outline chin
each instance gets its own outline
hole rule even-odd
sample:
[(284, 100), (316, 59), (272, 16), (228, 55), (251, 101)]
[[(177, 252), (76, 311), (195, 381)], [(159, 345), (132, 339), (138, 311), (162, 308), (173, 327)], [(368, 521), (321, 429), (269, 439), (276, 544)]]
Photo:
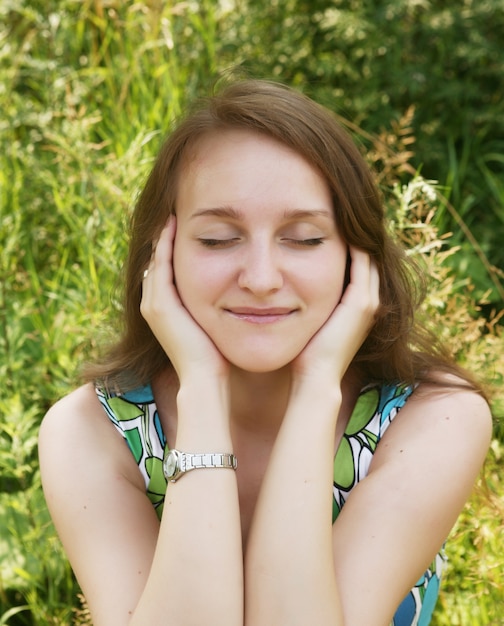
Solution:
[(251, 373), (263, 374), (276, 372), (285, 368), (291, 364), (301, 351), (302, 346), (298, 352), (291, 352), (288, 354), (277, 355), (273, 356), (271, 350), (266, 354), (263, 352), (255, 352), (251, 350), (244, 350), (241, 354), (231, 353), (222, 352), (224, 357), (228, 360), (231, 365), (236, 368)]
[[(271, 374), (278, 371), (285, 369), (291, 363), (284, 363), (280, 365), (273, 365), (268, 366), (264, 364), (236, 363), (231, 362), (231, 365), (238, 370), (252, 374)], [(254, 365), (258, 365), (255, 368)]]

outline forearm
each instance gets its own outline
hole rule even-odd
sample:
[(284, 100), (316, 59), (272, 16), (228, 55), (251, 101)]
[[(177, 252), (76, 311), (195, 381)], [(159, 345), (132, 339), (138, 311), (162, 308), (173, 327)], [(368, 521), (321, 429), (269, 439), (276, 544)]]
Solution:
[[(144, 593), (131, 623), (144, 625), (148, 615), (151, 623), (199, 626), (203, 624), (225, 626), (241, 626), (243, 622), (243, 565), (236, 475), (232, 469), (199, 469), (188, 472), (175, 483), (168, 483), (158, 541), (150, 575)], [(178, 423), (176, 447), (185, 452), (232, 452), (227, 415), (225, 392), (208, 384), (199, 384), (195, 393), (192, 386), (182, 387), (178, 399)], [(153, 606), (162, 607), (154, 618), (152, 611)]]
[(260, 494), (246, 557), (246, 626), (272, 626), (280, 623), (284, 626), (304, 626), (308, 623), (335, 626), (343, 624), (334, 570), (332, 544), (332, 482), (335, 426), (340, 404), (339, 389), (333, 390), (332, 395), (325, 389), (301, 389), (294, 394), (276, 442)]

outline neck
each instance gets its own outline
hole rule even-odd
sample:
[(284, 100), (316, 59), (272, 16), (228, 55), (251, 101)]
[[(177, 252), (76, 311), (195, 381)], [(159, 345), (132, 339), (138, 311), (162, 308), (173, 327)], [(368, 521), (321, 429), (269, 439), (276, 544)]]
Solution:
[(276, 434), (282, 422), (289, 400), (291, 385), (291, 374), (290, 367), (288, 366), (274, 372), (262, 373), (247, 372), (236, 368), (232, 369), (230, 378), (231, 400), (231, 418), (237, 427), (255, 431), (262, 430)]
[[(290, 397), (292, 377), (290, 367), (286, 367), (276, 371), (265, 373), (254, 373), (234, 368), (231, 372), (230, 382), (231, 396), (231, 420), (235, 427), (249, 431), (262, 432), (266, 435), (276, 436), (283, 420)], [(342, 409), (343, 414), (350, 414), (353, 409), (362, 385), (362, 381), (358, 372), (350, 369), (345, 375), (341, 383), (342, 394), (343, 398)]]

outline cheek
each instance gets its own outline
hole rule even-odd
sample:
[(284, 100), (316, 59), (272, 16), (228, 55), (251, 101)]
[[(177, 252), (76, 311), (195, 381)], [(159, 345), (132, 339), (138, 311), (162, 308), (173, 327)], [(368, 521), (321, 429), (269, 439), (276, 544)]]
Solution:
[(175, 240), (173, 263), (174, 279), (180, 297), (184, 305), (195, 319), (198, 319), (205, 304), (211, 304), (218, 296), (223, 279), (223, 270), (214, 262), (210, 262), (206, 255), (200, 251), (192, 249), (186, 242), (182, 245)]
[(327, 282), (325, 289), (319, 290), (318, 293), (313, 295), (312, 300), (319, 303), (318, 310), (323, 323), (328, 319), (341, 300), (343, 285), (343, 281), (339, 280), (335, 281), (333, 275), (330, 281)]
[(314, 314), (313, 321), (318, 330), (321, 326), (325, 324), (341, 301), (343, 289), (343, 279), (338, 278), (335, 282), (334, 274), (328, 278), (325, 289), (321, 289), (316, 293), (312, 293), (312, 302), (316, 303), (313, 309)]
[(337, 249), (323, 261), (313, 273), (312, 276), (317, 276), (317, 281), (313, 280), (313, 291), (317, 293), (318, 298), (328, 307), (334, 309), (341, 299), (345, 285), (346, 267), (346, 261), (347, 255), (346, 250)]

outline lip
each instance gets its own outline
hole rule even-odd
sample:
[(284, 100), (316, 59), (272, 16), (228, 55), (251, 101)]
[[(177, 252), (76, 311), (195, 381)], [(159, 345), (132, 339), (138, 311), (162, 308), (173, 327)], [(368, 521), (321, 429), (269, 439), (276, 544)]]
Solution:
[(233, 317), (242, 321), (258, 324), (265, 324), (272, 323), (284, 320), (296, 311), (296, 309), (283, 307), (253, 308), (251, 307), (238, 307), (230, 309), (225, 309), (225, 311)]

